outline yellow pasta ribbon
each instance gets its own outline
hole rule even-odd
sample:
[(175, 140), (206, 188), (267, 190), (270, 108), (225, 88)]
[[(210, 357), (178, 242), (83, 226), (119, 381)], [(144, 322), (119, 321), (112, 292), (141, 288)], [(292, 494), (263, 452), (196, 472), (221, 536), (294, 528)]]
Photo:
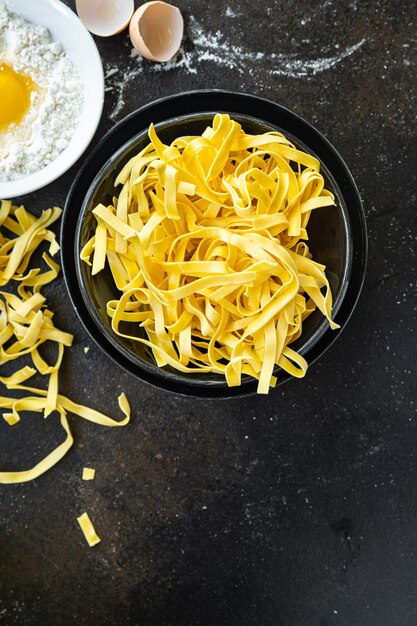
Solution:
[[(98, 411), (75, 402), (59, 393), (58, 376), (65, 348), (72, 346), (73, 336), (55, 327), (52, 312), (47, 308), (45, 298), (39, 289), (55, 279), (61, 268), (45, 253), (41, 256), (50, 270), (43, 272), (38, 268), (27, 270), (32, 256), (41, 243), (47, 241), (52, 255), (59, 250), (55, 234), (47, 229), (61, 214), (61, 210), (57, 208), (45, 210), (38, 218), (23, 207), (14, 207), (10, 201), (2, 201), (0, 205), (0, 286), (6, 286), (12, 280), (17, 284), (17, 294), (10, 291), (0, 291), (0, 366), (27, 356), (31, 358), (33, 366), (25, 365), (8, 376), (0, 376), (0, 382), (6, 389), (24, 391), (30, 394), (23, 397), (0, 396), (0, 408), (8, 411), (2, 416), (11, 427), (21, 421), (21, 412), (43, 413), (45, 418), (55, 411), (59, 412), (61, 424), (66, 434), (65, 440), (31, 469), (11, 472), (6, 471), (0, 472), (0, 483), (19, 483), (35, 479), (52, 467), (63, 458), (73, 444), (73, 439), (67, 417), (67, 411), (91, 422), (108, 427), (123, 426), (130, 421), (130, 407), (124, 392), (119, 396), (118, 401), (124, 418), (118, 421)], [(55, 362), (49, 365), (38, 350), (47, 342), (55, 342), (57, 354)], [(47, 389), (27, 386), (27, 381), (36, 373), (48, 379)], [(98, 239), (103, 238), (99, 231)]]
[[(47, 471), (62, 459), (67, 453), (73, 443), (73, 438), (69, 426), (67, 418), (64, 414), (60, 416), (61, 424), (66, 434), (66, 439), (42, 460), (29, 470), (10, 472), (0, 472), (0, 483), (20, 483), (30, 481)], [(22, 404), (22, 410), (25, 405), (23, 399)]]
[[(276, 382), (274, 371), (277, 366), (296, 377), (304, 376), (307, 366), (306, 360), (288, 346), (301, 335), (303, 321), (317, 307), (328, 320), (331, 328), (339, 327), (332, 320), (332, 296), (324, 266), (314, 261), (306, 243), (308, 223), (312, 210), (335, 205), (333, 194), (326, 190), (318, 159), (296, 148), (282, 133), (270, 132), (259, 135), (247, 135), (240, 125), (226, 114), (218, 114), (201, 136), (178, 137), (168, 147), (160, 140), (152, 124), (149, 130), (150, 143), (127, 163), (116, 178), (115, 187), (122, 185), (111, 206), (98, 205), (93, 211), (97, 221), (95, 232), (82, 250), (81, 259), (91, 265), (94, 276), (108, 264), (120, 297), (107, 303), (107, 310), (115, 334), (144, 344), (151, 349), (158, 367), (170, 366), (186, 374), (211, 373), (224, 376), (229, 386), (240, 386), (242, 374), (258, 379), (258, 393), (266, 393)], [(143, 328), (143, 335), (137, 337), (137, 324)], [(126, 322), (135, 330), (130, 333)]]

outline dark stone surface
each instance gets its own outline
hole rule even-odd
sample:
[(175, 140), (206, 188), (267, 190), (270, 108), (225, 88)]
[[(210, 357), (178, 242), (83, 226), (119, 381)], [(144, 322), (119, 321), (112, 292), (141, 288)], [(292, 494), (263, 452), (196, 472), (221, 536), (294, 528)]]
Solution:
[[(167, 70), (131, 57), (127, 34), (97, 42), (107, 71), (119, 70), (108, 78), (105, 111), (97, 138), (128, 112), (160, 96), (192, 88), (231, 88), (268, 97), (284, 104), (315, 124), (341, 151), (358, 183), (368, 219), (370, 251), (368, 273), (362, 297), (346, 331), (302, 381), (292, 381), (265, 397), (228, 401), (203, 401), (166, 394), (140, 383), (111, 364), (88, 339), (70, 306), (62, 279), (47, 291), (59, 326), (76, 334), (76, 345), (66, 354), (61, 388), (75, 400), (116, 413), (119, 391), (127, 391), (134, 411), (130, 427), (110, 431), (72, 418), (77, 444), (59, 465), (34, 483), (1, 487), (0, 556), (1, 579), (0, 624), (18, 625), (263, 626), (414, 626), (417, 622), (417, 560), (416, 270), (416, 19), (408, 2), (277, 1), (266, 5), (241, 2), (188, 3), (179, 1), (188, 25), (184, 56)], [(41, 457), (60, 436), (56, 417), (29, 416), (12, 429), (1, 423), (1, 466), (23, 468)], [(32, 211), (63, 202), (77, 166), (45, 190), (22, 199)], [(103, 541), (96, 548), (88, 549), (75, 518), (87, 509)], [(84, 465), (97, 468), (94, 482), (80, 480)], [(120, 95), (123, 74), (128, 78)]]

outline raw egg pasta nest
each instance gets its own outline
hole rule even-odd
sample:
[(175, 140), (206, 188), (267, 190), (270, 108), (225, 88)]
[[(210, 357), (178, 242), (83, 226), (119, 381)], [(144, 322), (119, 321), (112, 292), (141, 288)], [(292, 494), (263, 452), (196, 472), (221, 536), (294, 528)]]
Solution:
[[(250, 136), (226, 114), (218, 114), (201, 136), (178, 137), (168, 146), (161, 143), (152, 124), (149, 130), (150, 143), (124, 166), (114, 184), (123, 186), (111, 206), (98, 205), (93, 211), (97, 224), (94, 235), (83, 248), (81, 258), (92, 266), (93, 276), (104, 269), (107, 261), (121, 298), (106, 303), (115, 334), (143, 343), (151, 349), (158, 366), (170, 366), (186, 374), (212, 373), (225, 376), (228, 386), (240, 385), (242, 374), (258, 379), (258, 393), (265, 393), (277, 382), (273, 374), (276, 365), (296, 377), (303, 377), (308, 367), (305, 359), (288, 346), (301, 335), (303, 320), (317, 307), (335, 329), (337, 325), (331, 320), (332, 297), (324, 266), (314, 261), (306, 243), (308, 218), (314, 209), (335, 204), (333, 194), (325, 188), (319, 160), (299, 150), (279, 131)], [(148, 338), (126, 333), (122, 321), (143, 327)]]

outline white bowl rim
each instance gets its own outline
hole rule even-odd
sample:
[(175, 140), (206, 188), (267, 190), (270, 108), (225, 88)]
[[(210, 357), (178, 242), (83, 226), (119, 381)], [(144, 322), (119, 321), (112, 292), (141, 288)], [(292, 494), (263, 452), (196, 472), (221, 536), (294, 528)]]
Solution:
[[(7, 7), (30, 21), (41, 25), (51, 30), (52, 25), (37, 17), (51, 12), (63, 19), (66, 29), (73, 33), (78, 45), (84, 49), (83, 56), (89, 59), (89, 64), (94, 72), (94, 85), (95, 97), (87, 99), (85, 93), (83, 108), (77, 127), (69, 144), (52, 162), (42, 169), (18, 180), (0, 182), (0, 198), (12, 198), (33, 192), (44, 187), (55, 180), (67, 171), (85, 151), (92, 139), (100, 122), (104, 103), (104, 74), (101, 58), (94, 40), (77, 15), (60, 0), (38, 0), (34, 3), (23, 0), (1, 0)], [(79, 69), (73, 58), (64, 45), (65, 50), (77, 69)], [(53, 39), (62, 43), (59, 37), (52, 33)]]

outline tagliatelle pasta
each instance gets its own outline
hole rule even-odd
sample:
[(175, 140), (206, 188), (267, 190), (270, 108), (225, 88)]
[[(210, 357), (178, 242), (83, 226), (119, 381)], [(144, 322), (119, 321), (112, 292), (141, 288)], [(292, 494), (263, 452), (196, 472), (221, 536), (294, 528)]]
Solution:
[[(289, 346), (301, 335), (303, 321), (317, 307), (328, 320), (332, 329), (339, 327), (331, 320), (332, 296), (323, 265), (314, 261), (307, 245), (307, 226), (312, 210), (335, 205), (333, 194), (325, 188), (319, 160), (300, 150), (279, 132), (250, 135), (226, 114), (218, 114), (201, 136), (178, 137), (169, 146), (162, 143), (152, 124), (149, 130), (150, 143), (124, 166), (114, 184), (122, 187), (110, 206), (99, 205), (93, 210), (97, 223), (94, 235), (83, 248), (81, 258), (92, 267), (93, 276), (103, 270), (107, 262), (121, 297), (106, 304), (115, 334), (143, 343), (151, 349), (158, 367), (170, 366), (186, 374), (211, 373), (224, 375), (229, 386), (240, 385), (242, 374), (259, 379), (258, 392), (265, 393), (277, 382), (273, 372), (276, 365), (296, 377), (304, 376), (307, 366), (306, 360)], [(147, 335), (137, 337), (136, 327), (140, 325)]]
[[(31, 469), (11, 472), (5, 471), (0, 472), (0, 483), (15, 483), (33, 480), (55, 465), (66, 454), (73, 443), (73, 439), (67, 417), (67, 411), (101, 426), (125, 426), (130, 420), (130, 407), (124, 392), (117, 399), (125, 419), (117, 421), (93, 409), (76, 403), (59, 393), (58, 374), (65, 348), (72, 346), (73, 336), (57, 328), (53, 322), (53, 313), (46, 307), (45, 298), (40, 292), (41, 288), (56, 278), (60, 268), (45, 252), (42, 257), (49, 269), (43, 273), (39, 268), (27, 270), (33, 254), (42, 242), (49, 242), (49, 254), (53, 255), (60, 249), (54, 233), (47, 228), (60, 217), (61, 209), (55, 208), (43, 211), (40, 217), (36, 217), (23, 207), (15, 207), (8, 201), (2, 201), (0, 208), (0, 286), (6, 286), (11, 280), (17, 284), (17, 294), (10, 291), (0, 291), (0, 366), (24, 358), (30, 359), (33, 366), (25, 365), (8, 376), (0, 376), (0, 383), (8, 390), (18, 390), (18, 396), (0, 395), (0, 409), (7, 409), (2, 418), (12, 427), (19, 422), (23, 412), (43, 413), (46, 419), (54, 410), (60, 414), (60, 421), (66, 436), (64, 441)], [(56, 345), (56, 360), (51, 364), (47, 363), (39, 350), (46, 341)], [(48, 378), (47, 390), (26, 385), (27, 381), (37, 373)], [(21, 396), (20, 391), (31, 394)], [(14, 236), (8, 238), (7, 231)]]

